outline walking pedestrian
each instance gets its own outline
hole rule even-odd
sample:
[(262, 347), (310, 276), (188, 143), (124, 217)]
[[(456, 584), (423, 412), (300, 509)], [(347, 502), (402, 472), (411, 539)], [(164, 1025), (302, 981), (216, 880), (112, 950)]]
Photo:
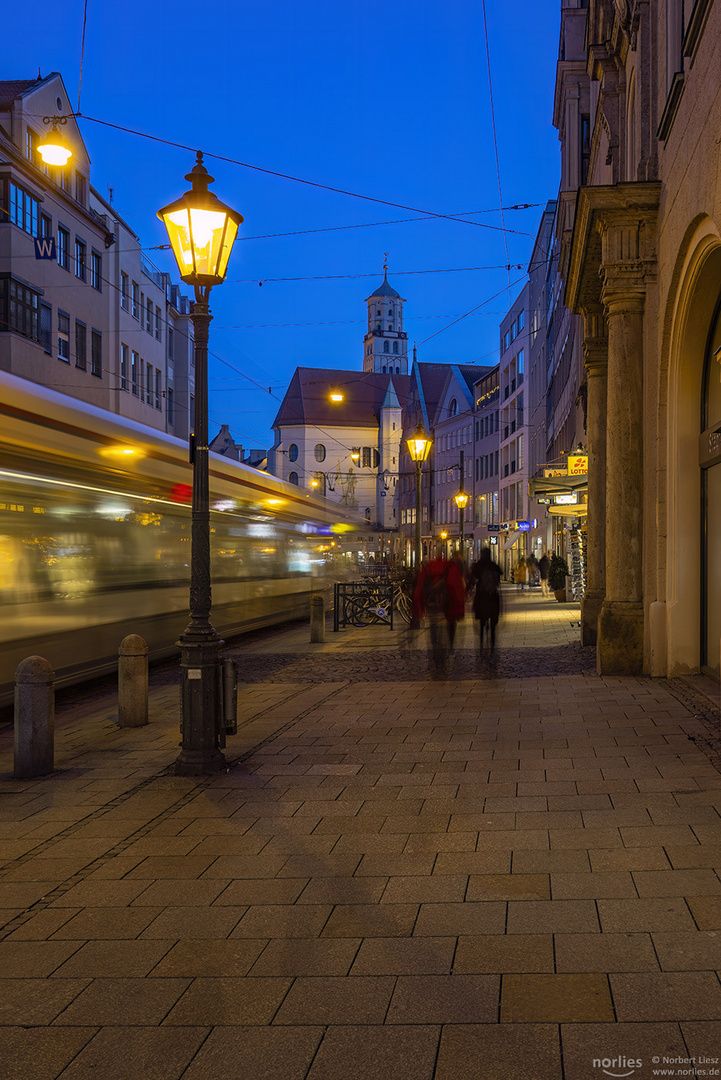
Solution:
[(550, 565), (550, 561), (547, 552), (544, 552), (538, 563), (538, 570), (540, 581), (542, 596), (548, 597), (549, 593), (548, 588), (548, 573)]
[(527, 564), (525, 558), (521, 557), (516, 568), (515, 579), (520, 585), (520, 591), (523, 591), (526, 583), (527, 582), (528, 572)]
[(531, 585), (536, 586), (538, 579), (538, 563), (534, 555), (530, 554), (527, 561), (528, 575), (528, 581), (529, 589)]
[(432, 662), (435, 674), (441, 674), (444, 669), (448, 651), (453, 646), (457, 622), (465, 615), (465, 586), (463, 572), (459, 559), (449, 560), (441, 556), (430, 561), (422, 569), (413, 595), (413, 613), (416, 619), (427, 618), (430, 630)]
[(483, 548), (478, 559), (471, 568), (469, 590), (473, 590), (473, 608), (474, 616), (479, 622), (480, 639), (479, 644), (482, 653), (484, 633), (488, 628), (491, 650), (495, 650), (495, 635), (501, 609), (499, 585), (502, 574), (500, 567), (492, 560), (490, 548)]

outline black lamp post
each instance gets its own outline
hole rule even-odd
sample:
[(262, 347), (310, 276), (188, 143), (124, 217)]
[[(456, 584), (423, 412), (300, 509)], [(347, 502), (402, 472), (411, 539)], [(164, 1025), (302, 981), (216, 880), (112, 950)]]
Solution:
[(432, 444), (432, 439), (425, 434), (420, 419), (416, 432), (407, 440), (410, 456), (416, 464), (416, 511), (414, 560), (416, 573), (420, 571), (421, 553), (421, 500), (422, 464), (428, 457)]
[(221, 673), (219, 652), (222, 642), (210, 621), (211, 603), (210, 529), (208, 458), (208, 391), (207, 364), (210, 315), (209, 296), (212, 287), (223, 283), (232, 247), (243, 216), (218, 200), (207, 188), (214, 181), (203, 165), (202, 153), (198, 151), (196, 164), (185, 179), (191, 182), (193, 189), (157, 213), (166, 227), (182, 280), (194, 286), (195, 296), (192, 317), (194, 333), (195, 383), (191, 553), (190, 621), (180, 639), (182, 682), (181, 711), (182, 750), (176, 761), (176, 774), (197, 775), (216, 771), (224, 766), (225, 760), (220, 748), (222, 717)]

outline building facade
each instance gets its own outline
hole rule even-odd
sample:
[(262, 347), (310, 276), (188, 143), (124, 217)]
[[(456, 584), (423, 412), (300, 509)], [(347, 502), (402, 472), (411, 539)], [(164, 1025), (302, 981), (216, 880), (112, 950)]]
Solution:
[(472, 518), (474, 546), (474, 556), (478, 558), (481, 548), (491, 546), (495, 561), (499, 561), (500, 520), (499, 515), (499, 399), (500, 395), (499, 366), (496, 365), (474, 383), (473, 503), (471, 512)]
[[(588, 167), (576, 197), (576, 214), (564, 269), (566, 304), (583, 319), (583, 350), (587, 374), (588, 488), (588, 590), (583, 611), (584, 626), (596, 629), (598, 667), (601, 673), (671, 675), (702, 670), (718, 675), (721, 640), (721, 579), (717, 540), (721, 516), (721, 400), (719, 369), (721, 341), (721, 175), (718, 169), (718, 134), (721, 129), (721, 99), (718, 94), (721, 6), (706, 0), (670, 0), (654, 5), (626, 0), (589, 0), (588, 5), (565, 1), (562, 12), (563, 25), (578, 40), (576, 24), (583, 20), (585, 77), (577, 73), (579, 102), (588, 94)], [(586, 144), (581, 107), (576, 132), (578, 145)]]
[[(171, 289), (170, 280), (145, 258), (137, 235), (91, 184), (90, 161), (60, 74), (32, 80), (0, 82), (0, 368), (152, 427), (187, 436), (192, 394), (192, 379), (186, 379), (179, 388), (174, 382), (172, 322), (180, 319), (185, 342), (175, 346), (187, 358), (193, 355), (188, 302)], [(46, 131), (43, 116), (67, 115), (64, 137), (74, 152), (66, 167), (45, 166), (37, 148)], [(178, 417), (186, 418), (176, 430)]]

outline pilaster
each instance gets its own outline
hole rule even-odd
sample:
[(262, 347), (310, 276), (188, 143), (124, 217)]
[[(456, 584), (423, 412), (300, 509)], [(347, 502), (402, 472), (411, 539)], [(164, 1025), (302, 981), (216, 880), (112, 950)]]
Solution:
[(606, 509), (606, 442), (607, 406), (608, 330), (602, 305), (590, 304), (582, 309), (584, 324), (583, 352), (588, 384), (587, 409), (587, 434), (589, 461), (588, 485), (587, 554), (587, 586), (581, 606), (581, 639), (583, 645), (595, 646), (597, 642), (597, 623), (605, 593)]

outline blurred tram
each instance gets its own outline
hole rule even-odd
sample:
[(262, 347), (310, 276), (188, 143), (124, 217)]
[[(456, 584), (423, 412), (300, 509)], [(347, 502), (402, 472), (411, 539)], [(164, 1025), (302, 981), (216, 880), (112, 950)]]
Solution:
[[(190, 565), (192, 471), (185, 443), (174, 437), (0, 371), (0, 704), (11, 702), (16, 664), (33, 653), (46, 657), (55, 669), (59, 686), (115, 670), (119, 643), (128, 633), (139, 633), (148, 643), (151, 660), (177, 653), (175, 643), (188, 621)], [(213, 624), (224, 637), (308, 614), (310, 592), (350, 569), (342, 538), (355, 524), (323, 501), (271, 476), (210, 453), (210, 476)]]

